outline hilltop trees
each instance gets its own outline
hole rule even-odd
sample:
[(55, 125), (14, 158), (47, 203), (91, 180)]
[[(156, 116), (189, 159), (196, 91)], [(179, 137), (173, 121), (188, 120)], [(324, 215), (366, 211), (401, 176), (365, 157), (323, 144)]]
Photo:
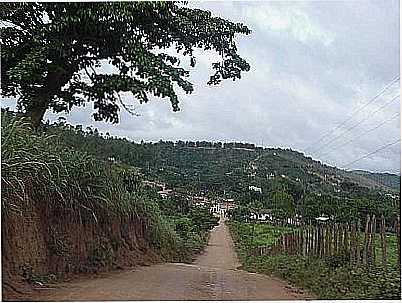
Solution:
[[(94, 119), (117, 123), (119, 119), (118, 113), (121, 108), (133, 112), (121, 98), (119, 92), (128, 92), (141, 103), (148, 101), (151, 95), (169, 99), (174, 111), (179, 110), (179, 102), (175, 89), (175, 85), (190, 94), (193, 90), (193, 86), (187, 79), (189, 71), (181, 67), (179, 58), (171, 54), (173, 50), (189, 58), (190, 67), (196, 65), (194, 49), (214, 50), (221, 55), (222, 61), (213, 63), (214, 73), (208, 82), (209, 86), (218, 84), (224, 79), (240, 79), (241, 72), (250, 70), (249, 64), (238, 55), (235, 40), (235, 34), (249, 34), (250, 30), (242, 24), (228, 21), (218, 17), (213, 17), (210, 12), (186, 7), (184, 3), (170, 2), (139, 2), (61, 3), (0, 3), (0, 20), (5, 27), (1, 27), (2, 95), (18, 97), (18, 107), (30, 117), (34, 126), (38, 126), (46, 110), (51, 109), (56, 112), (70, 111), (72, 107), (82, 105), (86, 102), (93, 102), (95, 111)], [(102, 67), (106, 62), (113, 66), (114, 72), (106, 72)]]

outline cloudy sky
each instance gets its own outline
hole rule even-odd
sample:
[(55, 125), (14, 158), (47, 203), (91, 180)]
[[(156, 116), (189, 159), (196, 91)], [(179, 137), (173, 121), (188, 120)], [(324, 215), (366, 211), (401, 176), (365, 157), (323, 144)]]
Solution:
[[(251, 64), (251, 71), (244, 74), (240, 81), (228, 81), (213, 87), (207, 86), (214, 55), (198, 52), (197, 66), (191, 70), (191, 79), (196, 90), (190, 95), (179, 92), (181, 112), (172, 112), (169, 101), (155, 99), (147, 104), (134, 107), (140, 116), (134, 117), (123, 111), (119, 125), (94, 122), (91, 117), (92, 105), (76, 109), (65, 118), (72, 124), (92, 125), (104, 132), (138, 141), (181, 140), (245, 141), (272, 147), (291, 148), (305, 153), (328, 164), (350, 169), (364, 169), (374, 171), (400, 172), (400, 143), (394, 144), (366, 158), (349, 165), (349, 163), (400, 139), (400, 118), (399, 81), (390, 82), (399, 75), (399, 1), (374, 1), (254, 2), (197, 2), (190, 5), (211, 11), (215, 15), (246, 24), (252, 31), (251, 35), (237, 37), (240, 55)], [(54, 121), (56, 116), (50, 113), (45, 117)]]

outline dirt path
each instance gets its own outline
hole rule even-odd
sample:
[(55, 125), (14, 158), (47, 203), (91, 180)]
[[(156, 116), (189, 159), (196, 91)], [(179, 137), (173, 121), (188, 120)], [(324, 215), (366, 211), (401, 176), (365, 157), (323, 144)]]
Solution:
[(233, 244), (226, 225), (221, 221), (220, 225), (216, 227), (212, 232), (209, 244), (206, 250), (193, 264), (169, 263), (137, 268), (119, 273), (111, 273), (95, 279), (83, 279), (68, 283), (59, 284), (57, 289), (51, 290), (42, 290), (40, 295), (34, 300), (49, 301), (66, 301), (77, 300), (82, 301), (121, 300), (282, 300), (303, 299), (307, 297), (293, 290), (284, 282), (274, 278), (263, 275), (250, 273), (235, 269), (240, 265), (233, 248)]

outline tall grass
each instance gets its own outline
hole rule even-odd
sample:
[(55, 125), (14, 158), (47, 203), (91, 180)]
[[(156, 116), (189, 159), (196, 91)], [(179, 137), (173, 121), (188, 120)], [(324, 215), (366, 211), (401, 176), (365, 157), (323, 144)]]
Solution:
[(139, 185), (141, 179), (135, 169), (125, 166), (106, 162), (98, 159), (84, 151), (71, 148), (56, 136), (34, 131), (30, 128), (30, 123), (23, 118), (13, 116), (8, 113), (2, 113), (2, 140), (1, 144), (2, 168), (1, 180), (2, 184), (2, 211), (7, 212), (11, 211), (23, 213), (28, 203), (49, 203), (51, 207), (72, 208), (82, 211), (84, 216), (88, 214), (98, 222), (98, 217), (107, 215), (128, 216), (134, 215), (147, 223), (147, 238), (152, 246), (167, 255), (178, 249), (179, 239), (171, 225), (162, 215), (156, 202), (145, 193)]

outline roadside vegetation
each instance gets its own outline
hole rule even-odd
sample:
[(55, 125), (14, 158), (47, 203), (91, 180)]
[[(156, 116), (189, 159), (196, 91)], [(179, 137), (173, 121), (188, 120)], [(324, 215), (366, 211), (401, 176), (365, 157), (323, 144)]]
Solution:
[(81, 218), (87, 218), (96, 222), (101, 221), (106, 216), (134, 216), (146, 222), (146, 238), (153, 250), (165, 260), (187, 262), (206, 245), (209, 230), (217, 224), (218, 218), (213, 217), (207, 209), (187, 206), (176, 212), (179, 207), (176, 200), (171, 201), (167, 208), (165, 202), (155, 193), (142, 186), (143, 175), (139, 173), (137, 168), (121, 163), (113, 163), (98, 158), (86, 151), (84, 146), (78, 149), (66, 144), (59, 135), (33, 131), (29, 122), (24, 117), (16, 117), (13, 113), (2, 111), (2, 144), (1, 148), (2, 162), (2, 215), (13, 212), (24, 216), (27, 204), (40, 203), (49, 203), (49, 206), (64, 209), (77, 209)]
[[(396, 240), (394, 235), (388, 235), (389, 240), (389, 265), (386, 271), (381, 266), (364, 267), (351, 267), (346, 259), (339, 256), (322, 259), (294, 256), (286, 254), (255, 256), (250, 253), (251, 249), (263, 245), (271, 245), (284, 233), (291, 229), (287, 227), (278, 227), (267, 224), (255, 224), (229, 220), (228, 224), (235, 244), (236, 249), (244, 270), (266, 274), (273, 274), (288, 281), (297, 286), (308, 291), (320, 299), (400, 299), (400, 274), (396, 260)], [(254, 238), (252, 238), (253, 225), (256, 225), (254, 229)]]

